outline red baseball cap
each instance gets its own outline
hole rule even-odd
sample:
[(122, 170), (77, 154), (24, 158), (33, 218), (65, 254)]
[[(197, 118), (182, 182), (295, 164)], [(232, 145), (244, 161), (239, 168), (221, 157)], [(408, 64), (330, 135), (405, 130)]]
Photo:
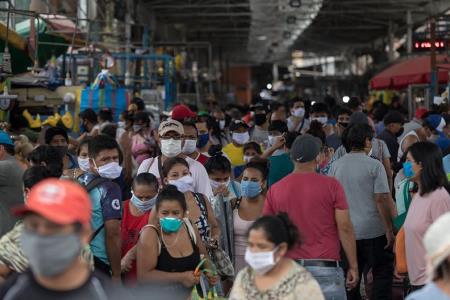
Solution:
[(415, 117), (418, 119), (422, 119), (427, 112), (428, 114), (428, 110), (425, 108), (417, 108), (415, 113)]
[(17, 216), (22, 216), (29, 213), (35, 213), (57, 224), (65, 225), (79, 222), (84, 225), (89, 225), (91, 218), (91, 203), (89, 195), (82, 186), (74, 182), (67, 180), (52, 179), (45, 179), (32, 188), (27, 201), (25, 205), (13, 209), (13, 213)]
[(192, 111), (189, 107), (183, 104), (177, 104), (173, 109), (171, 114), (171, 118), (178, 121), (183, 121), (187, 118), (194, 118), (198, 115), (196, 113)]

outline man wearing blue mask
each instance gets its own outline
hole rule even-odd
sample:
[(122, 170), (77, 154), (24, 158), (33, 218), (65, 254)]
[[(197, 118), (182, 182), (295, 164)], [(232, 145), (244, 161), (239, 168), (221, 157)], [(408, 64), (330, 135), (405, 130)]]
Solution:
[[(207, 156), (198, 151), (199, 137), (199, 133), (195, 123), (188, 121), (184, 121), (183, 124), (185, 140), (183, 145), (182, 152), (187, 156), (199, 162), (204, 165), (208, 159), (208, 156)], [(204, 142), (202, 139), (202, 143)]]
[(23, 222), (24, 226), (21, 237), (21, 244), (23, 252), (28, 259), (30, 269), (24, 273), (11, 275), (0, 289), (0, 298), (12, 300), (29, 299), (43, 300), (70, 299), (86, 299), (99, 300), (121, 298), (125, 297), (102, 275), (91, 271), (90, 266), (84, 259), (80, 259), (84, 248), (88, 245), (92, 234), (90, 223), (91, 215), (91, 202), (85, 190), (77, 184), (68, 180), (46, 179), (32, 188), (27, 198), (27, 204), (13, 210), (17, 216), (23, 216)]
[(95, 268), (109, 274), (116, 280), (120, 280), (121, 268), (121, 240), (120, 229), (122, 214), (122, 195), (120, 187), (112, 181), (121, 175), (122, 169), (119, 163), (120, 151), (118, 144), (115, 140), (107, 136), (99, 135), (91, 140), (89, 144), (89, 148), (90, 170), (78, 178), (79, 182), (84, 185), (89, 192), (92, 204), (92, 215), (91, 224), (94, 231), (90, 242), (90, 246), (94, 257)]

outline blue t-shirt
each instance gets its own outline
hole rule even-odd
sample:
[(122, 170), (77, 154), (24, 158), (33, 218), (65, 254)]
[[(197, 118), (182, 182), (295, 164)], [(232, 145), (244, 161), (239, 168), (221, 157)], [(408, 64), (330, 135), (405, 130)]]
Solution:
[[(116, 219), (120, 220), (122, 217), (122, 195), (120, 187), (115, 183), (111, 181), (106, 181), (97, 186), (90, 191), (89, 194), (91, 201), (92, 211), (91, 226), (94, 233), (107, 221)], [(90, 243), (91, 252), (96, 257), (105, 263), (109, 265), (109, 260), (107, 255), (106, 246), (105, 230), (104, 226)], [(79, 177), (78, 181), (85, 186), (86, 186), (93, 180), (99, 176), (91, 173), (86, 173)]]
[(431, 300), (429, 299), (438, 300), (450, 300), (450, 297), (441, 290), (434, 282), (428, 284), (420, 290), (416, 291), (408, 296), (406, 300)]
[(442, 151), (446, 151), (450, 146), (450, 140), (443, 132), (439, 132), (439, 136), (435, 143), (439, 146)]

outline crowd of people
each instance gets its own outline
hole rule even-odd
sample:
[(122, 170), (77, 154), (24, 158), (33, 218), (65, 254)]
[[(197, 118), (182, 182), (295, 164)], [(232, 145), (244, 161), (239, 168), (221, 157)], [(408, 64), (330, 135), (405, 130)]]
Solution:
[(372, 103), (370, 108), (356, 96), (340, 107), (334, 101), (312, 102), (297, 98), (282, 102), (260, 100), (248, 107), (214, 105), (208, 112), (177, 103), (169, 115), (154, 116), (137, 97), (116, 121), (110, 109), (83, 111), (79, 114), (81, 133), (68, 132), (63, 126), (30, 129), (21, 115), (12, 115), (0, 132), (0, 299), (7, 299), (160, 299), (372, 299), (397, 299), (396, 285), (409, 300), (450, 299), (450, 150), (450, 109), (444, 105), (428, 109), (418, 107), (410, 120), (397, 97), (390, 106), (382, 102)]

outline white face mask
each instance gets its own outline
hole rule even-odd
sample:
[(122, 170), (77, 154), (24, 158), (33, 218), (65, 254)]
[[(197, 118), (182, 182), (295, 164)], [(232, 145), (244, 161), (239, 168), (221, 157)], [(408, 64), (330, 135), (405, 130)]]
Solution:
[(79, 157), (77, 158), (78, 164), (80, 169), (85, 172), (89, 170), (90, 167), (89, 158), (83, 158)]
[(115, 179), (119, 177), (122, 171), (122, 167), (116, 162), (112, 162), (110, 163), (109, 163), (100, 167), (97, 167), (97, 171), (99, 175), (103, 178), (111, 179)]
[(119, 121), (118, 124), (118, 128), (125, 128), (125, 121)]
[(185, 154), (191, 154), (196, 151), (197, 145), (197, 140), (185, 140), (185, 141), (182, 152)]
[(230, 182), (230, 181), (229, 177), (228, 180), (225, 182), (221, 182), (215, 181), (210, 179), (210, 183), (213, 190), (219, 188), (221, 186), (228, 186)]
[(296, 117), (303, 117), (305, 114), (305, 109), (301, 107), (299, 108), (298, 108), (292, 111), (292, 115)]
[(219, 126), (222, 131), (224, 129), (226, 124), (225, 120), (220, 120), (219, 122)]
[(235, 133), (235, 131), (232, 135), (232, 139), (238, 144), (243, 145), (249, 141), (250, 137), (248, 132), (240, 133)]
[(168, 139), (166, 140), (162, 139), (161, 142), (161, 151), (164, 156), (171, 158), (176, 156), (180, 154), (182, 150), (181, 143), (182, 145), (182, 140)]
[(263, 275), (270, 271), (275, 266), (277, 262), (274, 257), (275, 253), (278, 249), (278, 247), (277, 246), (274, 250), (266, 252), (259, 252), (255, 253), (250, 251), (248, 247), (246, 250), (245, 256), (245, 260), (250, 267), (259, 275)]
[(246, 156), (244, 155), (243, 159), (245, 163), (249, 163), (251, 160), (252, 158), (253, 160), (254, 156)]
[(313, 117), (312, 116), (311, 121), (317, 121), (323, 125), (324, 126), (326, 125), (328, 121), (328, 117)]
[(169, 184), (174, 185), (175, 185), (180, 192), (184, 193), (189, 191), (193, 191), (193, 184), (194, 182), (192, 176), (188, 175), (187, 175), (175, 180), (168, 180)]

